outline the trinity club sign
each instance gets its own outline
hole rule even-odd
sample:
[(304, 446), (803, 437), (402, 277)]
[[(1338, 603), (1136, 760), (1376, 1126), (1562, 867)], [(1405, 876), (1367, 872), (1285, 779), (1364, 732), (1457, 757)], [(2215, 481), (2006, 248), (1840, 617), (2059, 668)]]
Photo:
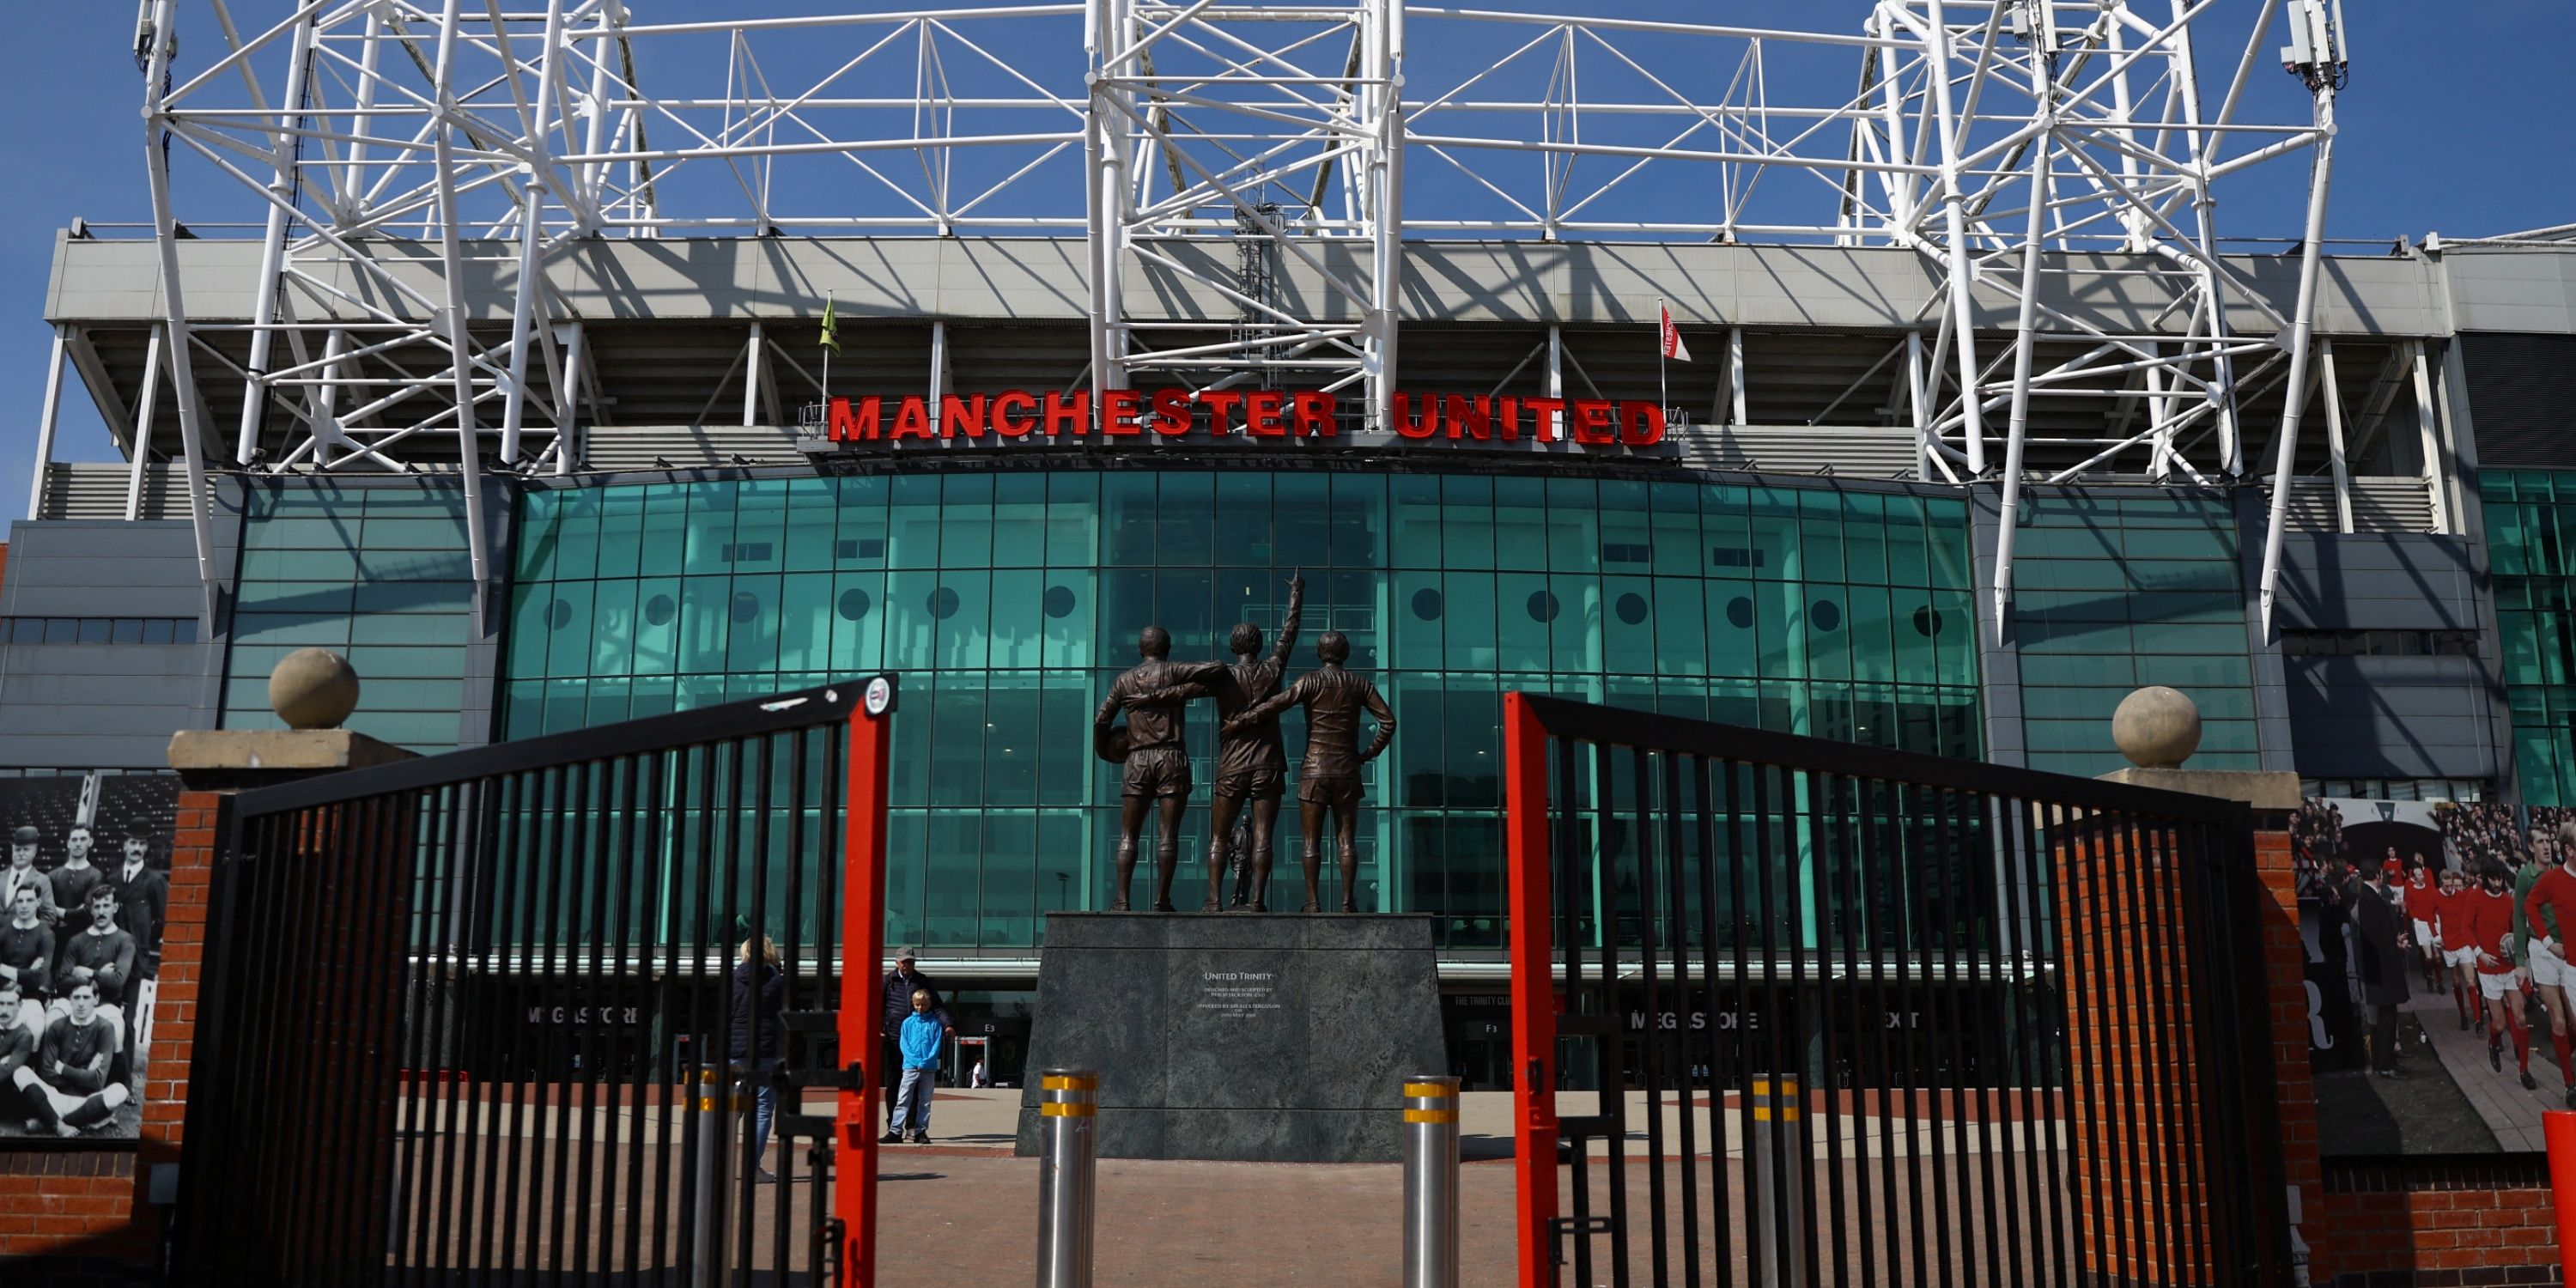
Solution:
[(1413, 442), (1615, 451), (1655, 447), (1666, 439), (1664, 409), (1648, 401), (1396, 393), (1384, 428), (1357, 432), (1344, 423), (1345, 404), (1334, 392), (1188, 388), (1105, 390), (1095, 399), (1091, 391), (946, 395), (935, 401), (920, 395), (831, 398), (822, 439), (808, 440), (809, 450), (827, 451), (866, 447), (1013, 445), (1113, 446), (1123, 442), (1181, 441), (1365, 446)]

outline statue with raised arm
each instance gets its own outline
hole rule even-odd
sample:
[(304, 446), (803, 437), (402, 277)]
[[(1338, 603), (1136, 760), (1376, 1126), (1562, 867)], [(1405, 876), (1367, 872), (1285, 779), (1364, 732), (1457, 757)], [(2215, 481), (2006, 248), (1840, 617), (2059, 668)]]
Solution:
[[(1124, 765), (1115, 897), (1108, 910), (1127, 911), (1142, 827), (1149, 809), (1158, 814), (1155, 912), (1175, 911), (1169, 897), (1178, 857), (1179, 825), (1193, 784), (1184, 734), (1185, 686), (1216, 683), (1228, 674), (1225, 665), (1216, 662), (1176, 663), (1169, 660), (1170, 637), (1163, 627), (1152, 625), (1140, 632), (1138, 648), (1143, 660), (1117, 677), (1095, 715), (1094, 742), (1097, 755)], [(1112, 723), (1123, 709), (1127, 717), (1123, 728)]]
[[(1267, 912), (1266, 894), (1273, 865), (1275, 827), (1284, 789), (1287, 765), (1282, 734), (1275, 715), (1235, 731), (1229, 727), (1220, 733), (1209, 845), (1209, 887), (1202, 911), (1220, 912), (1229, 841), (1248, 802), (1251, 812), (1249, 909), (1254, 912)], [(1226, 669), (1224, 681), (1212, 687), (1221, 720), (1228, 720), (1277, 693), (1301, 623), (1304, 580), (1301, 573), (1290, 578), (1288, 607), (1269, 655), (1255, 660), (1262, 650), (1262, 631), (1249, 623), (1237, 623), (1229, 634), (1228, 647), (1236, 660)]]
[[(1226, 736), (1247, 733), (1291, 707), (1303, 706), (1307, 717), (1307, 743), (1298, 781), (1306, 895), (1303, 911), (1319, 911), (1320, 847), (1326, 813), (1332, 816), (1343, 895), (1341, 911), (1356, 912), (1356, 822), (1361, 793), (1358, 767), (1381, 754), (1393, 739), (1396, 723), (1388, 704), (1369, 681), (1343, 668), (1350, 654), (1349, 640), (1341, 631), (1327, 631), (1316, 642), (1321, 668), (1305, 675), (1286, 690), (1233, 716), (1222, 726)], [(1375, 718), (1375, 735), (1364, 750), (1357, 741), (1362, 711)]]

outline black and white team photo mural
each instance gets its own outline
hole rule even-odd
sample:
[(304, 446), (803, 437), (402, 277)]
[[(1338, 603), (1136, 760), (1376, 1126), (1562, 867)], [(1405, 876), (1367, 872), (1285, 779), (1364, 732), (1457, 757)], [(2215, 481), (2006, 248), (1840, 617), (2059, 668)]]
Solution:
[(7, 832), (8, 865), (0, 871), (0, 1137), (134, 1139), (139, 1128), (168, 898), (169, 853), (179, 789), (175, 775), (92, 775), (0, 780), (0, 831)]
[(2323, 1153), (2334, 1157), (2542, 1151), (2542, 1113), (2576, 1105), (2576, 969), (2568, 966), (2567, 938), (2576, 933), (2576, 832), (2565, 809), (2480, 802), (2406, 801), (2322, 797), (2308, 799), (2291, 824), (2307, 962), (2310, 1039)]

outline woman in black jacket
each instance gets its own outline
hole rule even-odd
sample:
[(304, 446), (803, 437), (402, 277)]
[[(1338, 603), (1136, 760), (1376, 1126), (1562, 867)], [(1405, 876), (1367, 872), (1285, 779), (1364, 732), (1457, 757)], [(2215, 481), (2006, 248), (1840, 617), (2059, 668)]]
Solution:
[(754, 1154), (758, 1182), (773, 1182), (776, 1176), (757, 1162), (764, 1157), (775, 1117), (777, 1098), (774, 1077), (780, 1055), (786, 979), (779, 965), (779, 952), (773, 940), (761, 937), (759, 958), (755, 961), (752, 941), (744, 940), (732, 981), (730, 1059), (748, 1071), (755, 1089)]

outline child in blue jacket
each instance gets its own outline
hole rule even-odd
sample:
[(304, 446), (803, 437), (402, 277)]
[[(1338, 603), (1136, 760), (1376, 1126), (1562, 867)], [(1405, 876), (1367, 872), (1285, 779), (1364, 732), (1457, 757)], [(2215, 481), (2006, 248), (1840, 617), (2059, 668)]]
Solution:
[(900, 1137), (916, 1145), (930, 1143), (928, 1132), (936, 1069), (945, 1031), (928, 990), (916, 990), (911, 997), (913, 1013), (904, 1019), (897, 1035), (903, 1066), (889, 1138)]

